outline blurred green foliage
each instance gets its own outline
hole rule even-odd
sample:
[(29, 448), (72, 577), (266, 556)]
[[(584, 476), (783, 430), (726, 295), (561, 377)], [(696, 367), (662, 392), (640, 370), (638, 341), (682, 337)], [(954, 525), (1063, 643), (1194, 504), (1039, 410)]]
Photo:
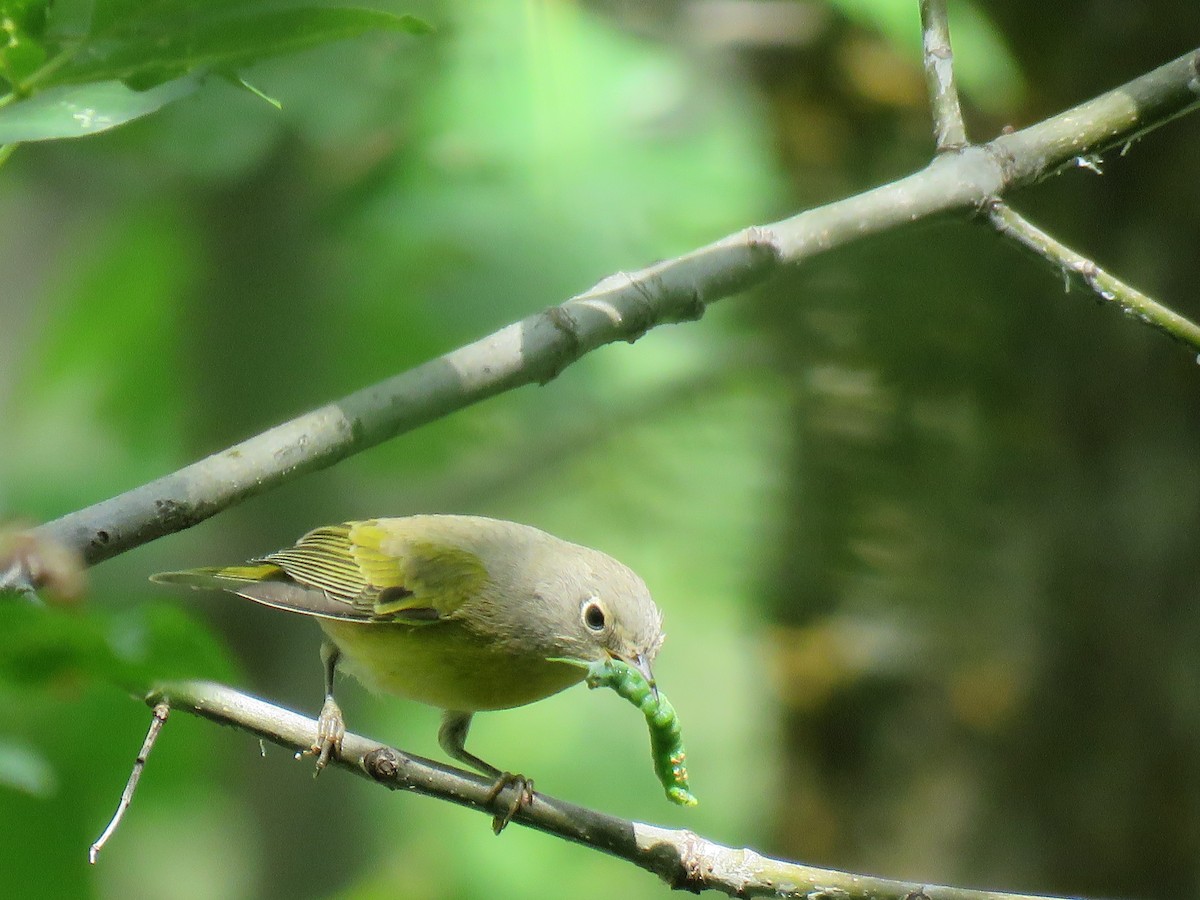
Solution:
[(228, 679), (234, 672), (218, 644), (194, 619), (173, 606), (149, 605), (116, 613), (93, 611), (86, 614), (22, 603), (10, 597), (0, 610), (0, 677), (9, 685), (47, 689), (54, 685), (97, 678), (141, 696), (147, 692), (155, 680), (174, 678)]
[[(465, 511), (524, 521), (615, 554), (645, 577), (665, 612), (669, 637), (656, 669), (683, 722), (697, 809), (670, 807), (654, 779), (642, 718), (617, 698), (576, 688), (534, 706), (477, 718), (472, 747), (574, 802), (816, 862), (929, 881), (1147, 897), (1195, 896), (1200, 884), (1192, 843), (1200, 816), (1196, 566), (1195, 365), (1165, 340), (1062, 292), (1059, 279), (966, 222), (927, 226), (824, 257), (749, 297), (717, 304), (702, 321), (589, 355), (550, 385), (496, 398), (96, 568), (86, 609), (0, 608), (0, 801), (13, 828), (0, 845), (6, 889), (23, 896), (124, 898), (658, 896), (664, 889), (639, 869), (514, 827), (494, 839), (485, 817), (311, 769), (242, 735), (176, 713), (165, 728), (129, 817), (92, 870), (85, 853), (113, 810), (150, 716), (130, 694), (152, 676), (212, 676), (314, 713), (322, 684), (312, 623), (222, 597), (167, 596), (145, 583), (152, 571), (244, 559), (282, 546), (316, 524), (372, 515)], [(418, 363), (623, 270), (901, 174), (927, 160), (931, 149), (911, 2), (800, 4), (824, 24), (795, 42), (689, 44), (681, 21), (718, 12), (705, 3), (489, 3), (393, 5), (376, 12), (289, 4), (149, 3), (0, 3), (0, 74), (15, 91), (0, 120), (84, 78), (148, 84), (216, 72), (155, 114), (93, 138), (22, 146), (0, 169), (0, 516), (42, 521), (137, 485), (300, 411)], [(952, 25), (975, 137), (1055, 111), (1183, 51), (1155, 14), (1083, 1), (1050, 11), (1023, 1), (999, 8), (954, 4)], [(1184, 119), (1143, 142), (1098, 180), (1075, 172), (1014, 201), (1031, 216), (1168, 302), (1191, 301), (1195, 267), (1195, 123)], [(436, 758), (437, 711), (346, 688), (349, 727)], [(70, 34), (82, 48), (46, 76)], [(278, 111), (236, 82), (241, 77), (282, 105)], [(437, 28), (415, 37), (411, 14)]]
[[(25, 282), (2, 311), (13, 324), (0, 383), (8, 431), (0, 461), (0, 492), (7, 514), (40, 520), (137, 484), (291, 413), (399, 370), (563, 297), (621, 266), (675, 252), (774, 212), (778, 187), (760, 111), (737, 82), (716, 81), (678, 50), (643, 43), (569, 6), (489, 3), (457, 18), (423, 11), (440, 29), (419, 41), (380, 36), (257, 67), (248, 77), (284, 105), (281, 115), (243, 92), (215, 83), (145, 122), (84, 142), (17, 154), (3, 170), (0, 201), (28, 222), (29, 255), (17, 236), (0, 250)], [(754, 539), (772, 508), (769, 458), (779, 450), (771, 399), (741, 372), (752, 336), (725, 311), (702, 329), (677, 329), (595, 355), (546, 389), (498, 399), (93, 572), (91, 608), (139, 609), (152, 597), (146, 574), (186, 562), (245, 557), (290, 541), (313, 524), (354, 516), (465, 509), (534, 523), (626, 558), (657, 585), (672, 633), (659, 676), (678, 699), (702, 807), (695, 816), (672, 809), (656, 783), (642, 719), (625, 704), (578, 689), (531, 708), (480, 718), (472, 734), (482, 751), (537, 778), (541, 788), (621, 813), (694, 826), (735, 841), (768, 836), (746, 797), (766, 797), (771, 777), (758, 736), (771, 727), (766, 709), (739, 701), (754, 692), (754, 621), (729, 600), (750, 590)], [(105, 896), (143, 896), (142, 865), (151, 856), (173, 874), (153, 889), (174, 897), (479, 893), (523, 896), (532, 884), (556, 885), (585, 897), (659, 890), (642, 872), (533, 834), (493, 838), (483, 818), (370, 791), (337, 776), (312, 783), (307, 767), (272, 753), (264, 765), (252, 740), (218, 731), (189, 731), (192, 749), (213, 762), (183, 775), (192, 758), (170, 755), (181, 715), (169, 721), (133, 812), (92, 873), (85, 866), (86, 847), (107, 819), (147, 720), (145, 711), (114, 693), (109, 702), (133, 707), (123, 727), (104, 730), (119, 759), (80, 763), (101, 783), (71, 815), (76, 836), (14, 851), (10, 867), (32, 891), (48, 865), (67, 873), (58, 886)], [(321, 685), (311, 624), (212, 598), (184, 596), (177, 602), (212, 613), (250, 670), (245, 686), (312, 710)], [(91, 677), (112, 681), (103, 625), (73, 627), (65, 613), (44, 622), (42, 634), (65, 634), (56, 652), (15, 629), (10, 682), (25, 695), (34, 665), (91, 663)], [(351, 726), (437, 757), (435, 710), (376, 700), (346, 690)], [(41, 692), (29, 699), (70, 720), (93, 696)], [(19, 734), (27, 754), (10, 768), (14, 782), (48, 734)], [(42, 782), (70, 790), (56, 759), (44, 759)], [(186, 779), (176, 801), (155, 793), (156, 779)], [(82, 172), (73, 197), (63, 193), (62, 167)], [(197, 868), (214, 856), (231, 860), (220, 874)], [(717, 776), (726, 764), (747, 771), (741, 780)]]
[[(955, 72), (959, 90), (967, 101), (982, 111), (1002, 117), (1021, 100), (1026, 89), (1018, 62), (1013, 55), (1002, 32), (997, 30), (985, 11), (986, 4), (962, 2), (954, 4), (953, 37)], [(830, 0), (830, 4), (849, 20), (878, 31), (892, 44), (914, 58), (921, 53), (920, 4), (911, 0)]]

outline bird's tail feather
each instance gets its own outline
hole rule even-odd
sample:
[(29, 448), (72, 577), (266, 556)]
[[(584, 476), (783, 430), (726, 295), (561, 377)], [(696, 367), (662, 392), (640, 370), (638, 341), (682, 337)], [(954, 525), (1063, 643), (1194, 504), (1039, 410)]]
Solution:
[(238, 566), (206, 567), (178, 571), (158, 573), (149, 577), (152, 582), (163, 584), (179, 584), (198, 589), (210, 589), (236, 592), (240, 586), (257, 583), (275, 578), (284, 573), (279, 566), (264, 563)]
[(267, 606), (320, 618), (350, 621), (371, 621), (374, 615), (370, 606), (364, 608), (332, 597), (322, 590), (304, 586), (293, 581), (280, 566), (268, 563), (259, 563), (238, 566), (208, 567), (160, 573), (151, 576), (151, 581), (158, 583), (183, 585), (198, 589), (226, 591)]

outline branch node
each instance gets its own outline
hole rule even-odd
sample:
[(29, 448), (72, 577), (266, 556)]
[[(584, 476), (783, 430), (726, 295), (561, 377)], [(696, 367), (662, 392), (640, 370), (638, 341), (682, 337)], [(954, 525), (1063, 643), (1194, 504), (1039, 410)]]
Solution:
[(567, 338), (567, 347), (550, 358), (544, 374), (538, 377), (537, 382), (541, 387), (558, 377), (562, 371), (582, 354), (583, 346), (579, 331), (579, 324), (573, 313), (564, 304), (548, 307), (543, 313), (553, 327)]
[(1004, 203), (1001, 197), (994, 195), (986, 195), (975, 206), (972, 213), (972, 217), (976, 217), (981, 215), (985, 216), (994, 223), (996, 212)]
[(698, 288), (692, 288), (686, 301), (680, 304), (676, 320), (678, 322), (699, 321), (707, 311), (707, 305), (704, 301), (702, 294)]
[(385, 746), (381, 746), (363, 756), (363, 766), (372, 779), (383, 784), (389, 788), (396, 789), (403, 787), (399, 780), (402, 760), (399, 754), (392, 748)]
[(765, 257), (767, 261), (779, 262), (782, 255), (777, 234), (771, 228), (764, 226), (752, 226), (745, 230), (745, 239), (750, 250), (758, 257)]
[(659, 313), (655, 303), (655, 297), (649, 286), (635, 274), (622, 273), (637, 297), (642, 314), (641, 318), (625, 337), (626, 342), (633, 344), (642, 337), (658, 323)]

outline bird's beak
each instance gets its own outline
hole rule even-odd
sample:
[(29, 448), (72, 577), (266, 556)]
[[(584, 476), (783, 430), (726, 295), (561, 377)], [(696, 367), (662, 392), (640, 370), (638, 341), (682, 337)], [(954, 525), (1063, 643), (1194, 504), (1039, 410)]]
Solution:
[(657, 702), (658, 699), (658, 692), (654, 676), (649, 662), (643, 654), (638, 654), (628, 661), (645, 677)]

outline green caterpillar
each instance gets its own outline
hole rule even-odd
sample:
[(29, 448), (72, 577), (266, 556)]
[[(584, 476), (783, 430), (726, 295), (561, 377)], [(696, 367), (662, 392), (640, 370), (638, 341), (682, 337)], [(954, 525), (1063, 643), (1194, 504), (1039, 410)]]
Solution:
[(646, 718), (650, 734), (652, 756), (656, 773), (665, 790), (667, 798), (678, 805), (693, 806), (699, 802), (689, 791), (686, 758), (678, 716), (662, 691), (655, 692), (641, 673), (624, 662), (610, 658), (589, 668), (585, 681), (589, 688), (609, 687), (638, 707)]

